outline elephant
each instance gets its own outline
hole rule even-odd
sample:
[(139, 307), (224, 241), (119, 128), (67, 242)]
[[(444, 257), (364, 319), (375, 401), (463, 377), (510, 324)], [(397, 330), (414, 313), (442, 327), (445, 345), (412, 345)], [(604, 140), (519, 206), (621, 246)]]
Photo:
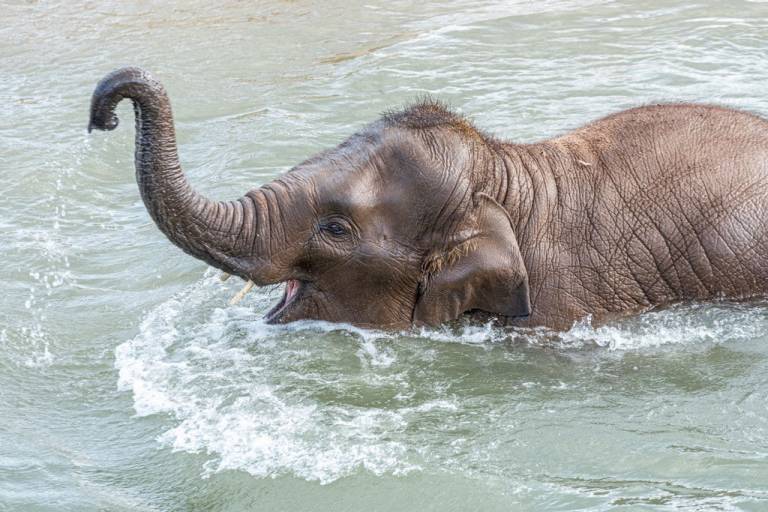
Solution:
[(180, 169), (170, 102), (163, 85), (141, 68), (120, 68), (98, 82), (92, 97), (88, 130), (112, 130), (119, 124), (114, 108), (124, 97), (133, 100), (136, 121), (135, 170), (141, 197), (156, 225), (177, 247), (212, 266), (260, 286), (284, 283), (286, 292), (265, 318), (272, 324), (311, 319), (389, 330), (438, 325), (462, 317), (493, 319), (505, 325), (565, 330), (589, 314), (596, 321), (685, 301), (755, 298), (768, 291), (768, 229), (764, 219), (768, 209), (768, 121), (755, 114), (714, 105), (679, 103), (646, 105), (615, 113), (557, 137), (534, 143), (513, 143), (485, 133), (438, 101), (429, 99), (386, 113), (334, 147), (306, 160), (275, 179), (233, 201), (212, 201), (193, 189)]

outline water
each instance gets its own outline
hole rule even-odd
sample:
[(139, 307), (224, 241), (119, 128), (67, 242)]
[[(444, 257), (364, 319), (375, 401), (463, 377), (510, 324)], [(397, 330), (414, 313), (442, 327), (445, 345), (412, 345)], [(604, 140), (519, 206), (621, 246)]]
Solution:
[(334, 145), (381, 112), (428, 93), (449, 103), (491, 132), (523, 142), (551, 136), (618, 109), (656, 101), (683, 100), (715, 102), (768, 114), (768, 5), (764, 2), (693, 2), (505, 1), (403, 2), (374, 0), (353, 6), (346, 2), (225, 2), (210, 10), (207, 2), (13, 2), (0, 9), (0, 145), (2, 149), (0, 219), (0, 511), (456, 510), (768, 510), (768, 301), (683, 305), (594, 328), (586, 319), (562, 335), (540, 330), (507, 332), (480, 324), (394, 334), (319, 323), (267, 326), (260, 319), (281, 291), (260, 289), (235, 308), (224, 305), (241, 283), (219, 283), (213, 272), (169, 244), (149, 220), (133, 181), (131, 110), (122, 104), (123, 126), (113, 133), (85, 135), (92, 86), (108, 71), (131, 63), (149, 68), (166, 84), (174, 104), (182, 162), (195, 186), (216, 199), (234, 198), (247, 188), (265, 182), (316, 151)]

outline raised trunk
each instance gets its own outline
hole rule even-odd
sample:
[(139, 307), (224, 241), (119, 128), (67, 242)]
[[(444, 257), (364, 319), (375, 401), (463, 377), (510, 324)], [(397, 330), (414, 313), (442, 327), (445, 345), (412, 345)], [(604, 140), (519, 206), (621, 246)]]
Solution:
[(119, 124), (114, 109), (123, 98), (130, 98), (133, 102), (136, 120), (135, 160), (136, 177), (142, 198), (152, 218), (163, 233), (176, 245), (189, 254), (225, 271), (248, 278), (253, 268), (242, 256), (252, 251), (256, 236), (258, 210), (257, 203), (262, 203), (264, 199), (260, 191), (252, 191), (238, 201), (222, 202), (211, 201), (192, 189), (185, 176), (179, 163), (170, 101), (162, 85), (140, 68), (123, 68), (108, 75), (99, 83), (92, 97), (89, 132), (93, 129), (112, 130)]

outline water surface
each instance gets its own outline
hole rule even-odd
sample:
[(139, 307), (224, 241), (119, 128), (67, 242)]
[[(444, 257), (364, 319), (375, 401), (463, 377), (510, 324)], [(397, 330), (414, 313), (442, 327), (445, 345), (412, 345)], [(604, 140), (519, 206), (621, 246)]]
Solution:
[(0, 231), (0, 511), (314, 510), (419, 511), (430, 510), (767, 510), (768, 504), (768, 301), (682, 305), (593, 328), (587, 318), (565, 333), (501, 330), (484, 324), (402, 333), (385, 333), (320, 323), (268, 326), (261, 319), (281, 290), (257, 290), (237, 307), (225, 307), (241, 283), (220, 283), (212, 271), (172, 246), (151, 223), (133, 182), (131, 109), (121, 105), (122, 126), (113, 133), (85, 134), (90, 93), (98, 78), (123, 64), (145, 66), (166, 84), (174, 104), (182, 163), (196, 188), (221, 200), (266, 182), (317, 151), (336, 144), (382, 112), (428, 94), (448, 102), (489, 132), (521, 142), (552, 136), (619, 109), (659, 101), (706, 101), (768, 114), (768, 4), (761, 2), (602, 2), (598, 1), (308, 2), (222, 2), (214, 10), (205, 2), (11, 2), (0, 11), (0, 145), (2, 149)]

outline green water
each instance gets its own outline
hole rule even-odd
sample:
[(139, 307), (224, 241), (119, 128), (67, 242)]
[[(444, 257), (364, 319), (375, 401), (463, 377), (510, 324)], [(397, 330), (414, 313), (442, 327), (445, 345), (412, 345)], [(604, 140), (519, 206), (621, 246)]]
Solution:
[(10, 2), (0, 7), (0, 278), (0, 511), (268, 511), (768, 510), (768, 301), (685, 305), (595, 328), (586, 319), (561, 335), (541, 331), (507, 332), (479, 324), (393, 335), (313, 322), (274, 328), (260, 319), (282, 291), (258, 289), (237, 307), (225, 307), (241, 282), (220, 283), (212, 271), (172, 246), (152, 224), (140, 200), (132, 173), (132, 111), (121, 105), (122, 126), (113, 133), (85, 134), (91, 89), (104, 74), (123, 65), (145, 66), (166, 84), (174, 104), (182, 163), (195, 186), (216, 199), (234, 198), (320, 150), (336, 144), (381, 112), (428, 93), (449, 103), (491, 132), (523, 142), (554, 135), (612, 111), (654, 101), (688, 100), (715, 102), (768, 114), (768, 2), (711, 2), (485, 1), (417, 2), (371, 0), (357, 5), (346, 2), (209, 2)]

